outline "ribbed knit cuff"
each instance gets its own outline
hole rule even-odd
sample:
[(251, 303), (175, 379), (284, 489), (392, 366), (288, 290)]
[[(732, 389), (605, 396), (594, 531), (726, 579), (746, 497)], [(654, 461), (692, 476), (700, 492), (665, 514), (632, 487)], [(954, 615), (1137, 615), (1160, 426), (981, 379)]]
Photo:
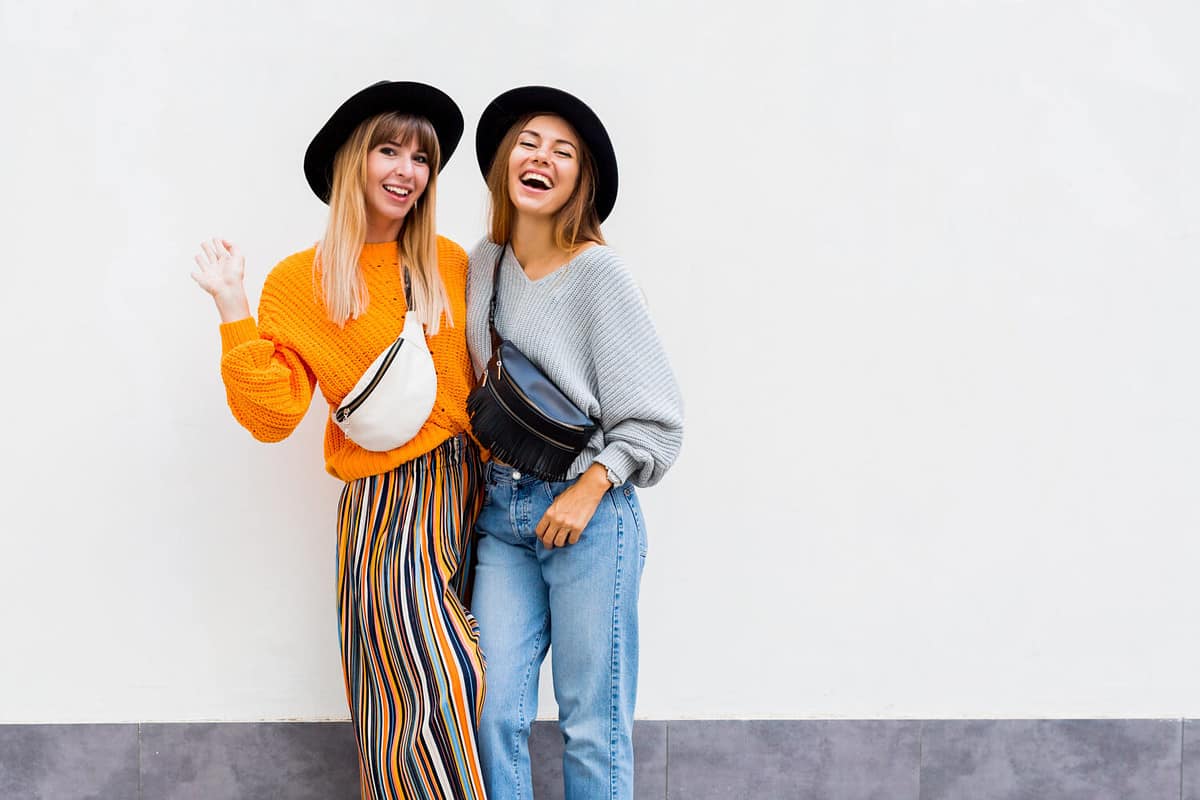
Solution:
[(222, 354), (226, 353), (241, 344), (259, 338), (257, 326), (252, 316), (240, 320), (228, 323), (221, 323), (220, 332), (222, 343)]
[(638, 466), (637, 460), (618, 442), (611, 443), (595, 457), (594, 461), (605, 466), (610, 473), (619, 479), (614, 485), (623, 485)]

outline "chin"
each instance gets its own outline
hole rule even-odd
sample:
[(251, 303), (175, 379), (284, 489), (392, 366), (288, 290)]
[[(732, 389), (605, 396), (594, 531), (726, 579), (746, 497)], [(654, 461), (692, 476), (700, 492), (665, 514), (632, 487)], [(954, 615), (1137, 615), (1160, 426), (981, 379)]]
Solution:
[(558, 209), (551, 204), (544, 202), (530, 202), (525, 200), (523, 201), (514, 203), (516, 210), (520, 213), (536, 216), (546, 217), (553, 216)]

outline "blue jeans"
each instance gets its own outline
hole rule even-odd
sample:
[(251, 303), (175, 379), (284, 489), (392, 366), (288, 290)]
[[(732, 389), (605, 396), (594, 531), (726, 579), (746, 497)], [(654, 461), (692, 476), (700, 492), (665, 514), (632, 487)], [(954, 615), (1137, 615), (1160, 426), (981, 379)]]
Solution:
[(487, 496), (476, 526), (480, 536), (472, 608), (480, 625), (481, 644), (487, 663), (485, 700), (478, 738), (487, 795), (498, 800), (532, 800), (528, 736), (537, 711), (539, 669), (549, 647), (553, 645), (553, 680), (565, 750), (563, 761), (566, 800), (633, 799), (633, 758), (632, 736), (638, 665), (638, 592), (647, 547), (641, 509), (634, 488), (628, 484), (607, 491), (577, 543), (546, 551), (533, 532), (550, 503), (572, 482), (545, 482), (497, 464), (487, 466)]

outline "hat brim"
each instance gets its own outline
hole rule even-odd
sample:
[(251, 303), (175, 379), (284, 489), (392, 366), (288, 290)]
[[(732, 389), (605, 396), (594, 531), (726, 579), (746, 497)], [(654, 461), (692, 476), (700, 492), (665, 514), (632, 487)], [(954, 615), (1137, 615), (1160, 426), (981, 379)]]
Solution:
[(598, 116), (583, 102), (567, 92), (547, 86), (523, 86), (508, 91), (495, 98), (482, 112), (476, 131), (476, 153), (478, 162), (485, 181), (502, 140), (516, 121), (527, 114), (554, 114), (563, 118), (570, 124), (588, 147), (596, 167), (597, 183), (595, 194), (595, 208), (600, 221), (606, 219), (614, 207), (618, 189), (618, 174), (617, 161), (610, 137)]
[(393, 111), (423, 117), (429, 120), (437, 135), (441, 156), (438, 171), (444, 168), (460, 141), (464, 128), (463, 116), (454, 101), (441, 90), (423, 83), (381, 81), (358, 92), (343, 103), (318, 132), (307, 148), (304, 159), (304, 170), (309, 186), (322, 201), (328, 203), (332, 187), (334, 157), (360, 123), (376, 115)]

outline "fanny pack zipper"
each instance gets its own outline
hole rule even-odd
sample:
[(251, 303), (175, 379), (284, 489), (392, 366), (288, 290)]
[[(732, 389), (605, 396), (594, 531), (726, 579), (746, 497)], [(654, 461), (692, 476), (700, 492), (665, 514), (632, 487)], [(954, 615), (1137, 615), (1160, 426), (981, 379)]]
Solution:
[(574, 452), (575, 448), (548, 437), (541, 433), (535, 430), (517, 415), (513, 411), (504, 401), (500, 396), (493, 382), (486, 382), (489, 392), (509, 417), (520, 425), (537, 438), (541, 439), (552, 445), (569, 452)]
[(338, 409), (335, 415), (336, 422), (344, 422), (367, 399), (377, 386), (395, 358), (400, 348), (404, 343), (404, 338), (398, 338), (391, 346), (387, 355), (372, 379), (360, 394), (350, 402)]
[[(510, 388), (523, 399), (525, 403), (537, 414), (551, 424), (561, 428), (581, 433), (586, 431), (585, 427), (559, 421), (550, 417), (540, 410), (520, 388), (513, 381), (503, 380), (505, 386)], [(503, 376), (502, 363), (498, 355), (497, 357), (497, 381), (502, 380)]]

